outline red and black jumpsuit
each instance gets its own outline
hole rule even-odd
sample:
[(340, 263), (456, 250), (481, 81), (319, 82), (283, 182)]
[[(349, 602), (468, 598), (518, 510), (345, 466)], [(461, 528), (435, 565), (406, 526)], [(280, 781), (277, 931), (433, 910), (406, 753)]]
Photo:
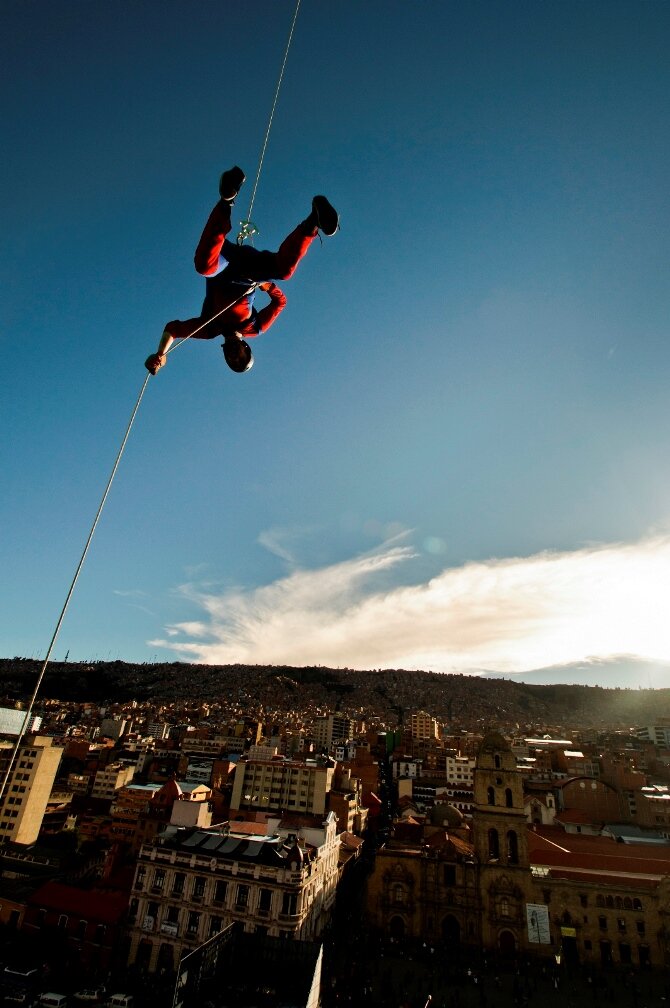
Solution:
[(206, 293), (200, 316), (186, 321), (175, 320), (166, 324), (165, 331), (178, 340), (190, 336), (199, 339), (209, 339), (235, 332), (245, 339), (254, 337), (268, 329), (286, 305), (286, 296), (273, 282), (267, 292), (271, 300), (269, 305), (257, 312), (252, 308), (253, 294), (246, 293), (251, 283), (290, 278), (318, 232), (306, 221), (301, 223), (284, 239), (277, 252), (258, 250), (250, 246), (239, 246), (226, 240), (231, 228), (231, 205), (222, 199), (211, 212), (195, 252), (194, 261), (197, 272), (206, 277)]

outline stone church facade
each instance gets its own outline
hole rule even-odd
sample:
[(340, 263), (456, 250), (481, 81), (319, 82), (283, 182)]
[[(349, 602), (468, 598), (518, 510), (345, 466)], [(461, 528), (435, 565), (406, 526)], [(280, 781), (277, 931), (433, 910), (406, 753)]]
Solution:
[(437, 806), (426, 823), (397, 823), (392, 840), (378, 850), (374, 870), (368, 881), (367, 906), (369, 924), (386, 937), (421, 941), (443, 950), (446, 959), (457, 959), (460, 946), (483, 948), (511, 958), (523, 954), (551, 956), (559, 954), (570, 960), (605, 965), (614, 963), (660, 967), (670, 965), (670, 849), (644, 850), (645, 862), (639, 865), (640, 853), (597, 837), (588, 839), (569, 837), (574, 848), (540, 834), (545, 830), (557, 829), (528, 823), (524, 779), (507, 740), (493, 732), (482, 741), (474, 774), (474, 806), (470, 821), (451, 806)]

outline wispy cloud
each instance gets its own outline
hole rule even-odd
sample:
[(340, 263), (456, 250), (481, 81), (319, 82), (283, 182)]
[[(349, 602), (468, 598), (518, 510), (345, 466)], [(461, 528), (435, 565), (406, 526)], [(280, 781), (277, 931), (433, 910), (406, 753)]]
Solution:
[(196, 662), (218, 663), (318, 664), (359, 668), (394, 667), (431, 669), (439, 672), (492, 670), (508, 674), (624, 655), (655, 661), (670, 661), (670, 536), (658, 536), (634, 543), (595, 545), (568, 552), (546, 552), (523, 558), (493, 559), (444, 570), (425, 583), (399, 586), (401, 569), (406, 582), (415, 552), (395, 539), (375, 552), (315, 570), (294, 569), (276, 582), (248, 591), (233, 589), (216, 594), (193, 583), (180, 587), (184, 597), (202, 609), (201, 620), (175, 624), (166, 631), (171, 639), (151, 641)]

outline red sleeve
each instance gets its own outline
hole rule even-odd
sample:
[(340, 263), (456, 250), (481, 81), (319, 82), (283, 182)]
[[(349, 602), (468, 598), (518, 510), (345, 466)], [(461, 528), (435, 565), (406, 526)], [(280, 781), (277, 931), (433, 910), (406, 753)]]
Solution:
[(215, 206), (208, 219), (195, 252), (194, 261), (196, 271), (203, 276), (210, 276), (215, 274), (219, 267), (219, 257), (226, 236), (231, 229), (231, 208), (228, 202), (221, 200)]
[(265, 332), (273, 323), (284, 308), (287, 302), (286, 298), (282, 291), (276, 284), (272, 284), (266, 292), (270, 298), (270, 304), (258, 311), (256, 319), (260, 332)]

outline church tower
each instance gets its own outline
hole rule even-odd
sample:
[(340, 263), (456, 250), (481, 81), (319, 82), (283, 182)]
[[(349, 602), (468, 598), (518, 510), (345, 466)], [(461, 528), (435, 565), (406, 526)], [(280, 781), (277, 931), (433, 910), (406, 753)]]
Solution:
[(473, 840), (480, 873), (480, 891), (482, 902), (482, 941), (486, 947), (497, 947), (504, 954), (512, 955), (526, 945), (526, 902), (532, 902), (532, 883), (528, 855), (527, 826), (524, 808), (523, 775), (517, 768), (515, 757), (508, 742), (497, 732), (484, 737), (478, 754), (474, 777)]

